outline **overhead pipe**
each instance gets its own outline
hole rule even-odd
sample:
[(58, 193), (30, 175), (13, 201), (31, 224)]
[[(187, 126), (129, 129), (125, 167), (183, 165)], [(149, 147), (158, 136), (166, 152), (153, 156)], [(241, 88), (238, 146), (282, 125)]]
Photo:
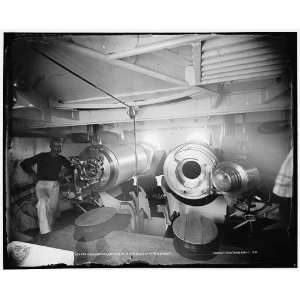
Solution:
[(267, 61), (271, 60), (284, 59), (283, 55), (282, 55), (278, 53), (270, 53), (268, 54), (255, 56), (246, 58), (238, 59), (217, 63), (204, 65), (202, 63), (202, 71), (205, 71), (219, 69), (227, 67), (235, 66), (240, 65), (253, 63)]
[(251, 69), (240, 70), (223, 73), (220, 73), (211, 75), (203, 76), (203, 80), (207, 80), (214, 79), (222, 77), (237, 76), (241, 75), (245, 75), (255, 73), (265, 72), (279, 70), (283, 70), (285, 66), (286, 65), (281, 64), (281, 65), (268, 66), (264, 67), (259, 67)]
[(207, 84), (211, 84), (223, 82), (233, 81), (237, 81), (257, 78), (255, 79), (272, 78), (277, 77), (285, 72), (283, 71), (285, 70), (277, 70), (275, 71), (261, 72), (249, 74), (234, 76), (222, 77), (214, 79), (206, 79), (201, 82), (201, 84), (205, 85)]
[(273, 50), (275, 49), (267, 48), (262, 48), (260, 49), (254, 49), (256, 50), (247, 51), (231, 54), (225, 55), (221, 55), (217, 57), (210, 58), (202, 60), (202, 66), (210, 64), (221, 63), (227, 61), (239, 59), (247, 58), (255, 56), (267, 54), (272, 53), (279, 53)]
[(152, 52), (161, 50), (167, 48), (173, 48), (181, 46), (187, 44), (203, 40), (207, 40), (212, 38), (216, 36), (213, 34), (196, 34), (194, 35), (184, 36), (179, 38), (171, 39), (139, 47), (129, 50), (109, 55), (107, 55), (107, 59), (110, 60), (122, 59), (123, 58)]
[(281, 59), (276, 59), (278, 60), (271, 60), (246, 64), (242, 64), (236, 65), (231, 66), (222, 68), (209, 70), (205, 71), (202, 72), (202, 76), (204, 76), (216, 74), (223, 73), (240, 70), (251, 69), (258, 67), (270, 66), (277, 65), (285, 63), (285, 60)]

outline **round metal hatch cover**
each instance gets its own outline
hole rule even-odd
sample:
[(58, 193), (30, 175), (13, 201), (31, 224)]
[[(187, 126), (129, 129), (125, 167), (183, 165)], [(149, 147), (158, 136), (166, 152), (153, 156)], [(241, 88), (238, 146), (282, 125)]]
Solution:
[(95, 226), (106, 222), (112, 218), (116, 213), (116, 209), (115, 208), (107, 207), (102, 207), (104, 208), (99, 208), (93, 209), (89, 211), (78, 217), (75, 221), (75, 225), (78, 226)]

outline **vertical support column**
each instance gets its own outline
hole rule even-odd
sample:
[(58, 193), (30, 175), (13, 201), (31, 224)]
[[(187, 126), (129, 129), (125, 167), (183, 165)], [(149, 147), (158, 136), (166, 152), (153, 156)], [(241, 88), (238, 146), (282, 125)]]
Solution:
[(196, 43), (193, 43), (192, 46), (192, 53), (193, 65), (195, 76), (195, 85), (197, 85), (201, 83), (201, 68), (202, 54), (201, 56), (202, 43), (200, 42)]
[(231, 115), (225, 115), (223, 116), (224, 124), (224, 136), (227, 137), (231, 137), (235, 136), (235, 123), (234, 116), (230, 114)]
[(218, 83), (218, 91), (217, 89), (218, 95), (216, 96), (212, 96), (211, 99), (211, 107), (212, 109), (216, 109), (221, 103), (223, 101), (225, 92), (223, 91), (225, 90), (224, 87), (224, 83), (220, 83), (219, 85)]
[(242, 127), (241, 138), (240, 145), (241, 155), (243, 159), (247, 159), (248, 145), (248, 137), (247, 130), (246, 125), (247, 127), (246, 120), (246, 115), (244, 114), (241, 115), (242, 123)]

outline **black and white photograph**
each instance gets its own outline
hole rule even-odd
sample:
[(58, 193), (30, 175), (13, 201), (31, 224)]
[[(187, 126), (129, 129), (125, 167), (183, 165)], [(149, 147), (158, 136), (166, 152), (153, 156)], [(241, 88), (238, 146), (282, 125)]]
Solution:
[(297, 268), (297, 32), (237, 32), (233, 31), (177, 32), (4, 32), (3, 55), (3, 249), (5, 269), (60, 268), (190, 268), (194, 267), (275, 268)]

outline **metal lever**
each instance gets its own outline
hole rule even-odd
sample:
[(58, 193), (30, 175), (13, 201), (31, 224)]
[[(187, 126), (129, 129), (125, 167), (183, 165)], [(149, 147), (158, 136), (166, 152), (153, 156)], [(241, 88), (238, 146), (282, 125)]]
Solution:
[(256, 221), (256, 219), (255, 215), (251, 214), (246, 214), (244, 217), (245, 221), (244, 221), (237, 225), (233, 228), (234, 230), (239, 228), (249, 223), (250, 223), (250, 229), (252, 232), (252, 223)]

